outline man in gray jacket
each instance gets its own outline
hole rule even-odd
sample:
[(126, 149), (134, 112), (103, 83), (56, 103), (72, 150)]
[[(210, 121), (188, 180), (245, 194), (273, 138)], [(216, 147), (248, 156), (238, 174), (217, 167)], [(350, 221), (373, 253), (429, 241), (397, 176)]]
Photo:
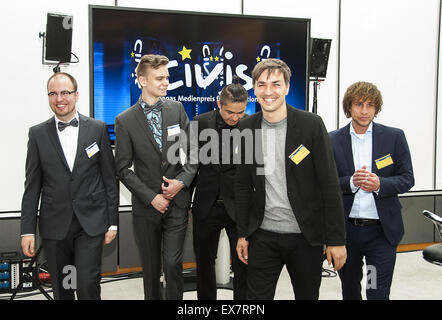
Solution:
[[(117, 116), (115, 123), (116, 140), (115, 157), (118, 177), (132, 193), (133, 218), (135, 235), (141, 251), (145, 299), (160, 299), (160, 285), (161, 265), (163, 265), (166, 283), (166, 299), (183, 299), (183, 283), (182, 266), (184, 238), (188, 221), (188, 208), (190, 204), (190, 196), (188, 188), (196, 174), (197, 164), (191, 165), (189, 161), (183, 164), (179, 160), (179, 155), (170, 151), (178, 145), (183, 152), (190, 155), (189, 138), (189, 120), (181, 103), (161, 98), (166, 95), (169, 82), (169, 75), (167, 65), (169, 61), (165, 56), (148, 54), (142, 57), (136, 69), (138, 81), (142, 89), (142, 93), (137, 103)], [(161, 262), (161, 252), (164, 258)]]

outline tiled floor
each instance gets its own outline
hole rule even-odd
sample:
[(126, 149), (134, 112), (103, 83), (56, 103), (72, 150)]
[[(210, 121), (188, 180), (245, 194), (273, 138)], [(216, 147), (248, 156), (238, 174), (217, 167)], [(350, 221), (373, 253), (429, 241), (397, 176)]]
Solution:
[[(428, 263), (422, 257), (422, 251), (414, 251), (416, 252), (398, 253), (397, 260), (390, 298), (396, 300), (442, 300), (442, 267)], [(117, 281), (105, 282), (109, 279), (103, 279), (102, 288), (102, 299), (107, 300), (138, 300), (143, 299), (143, 287), (141, 278), (134, 278)], [(335, 277), (323, 277), (320, 292), (320, 300), (341, 300), (339, 276)], [(293, 292), (288, 274), (284, 268), (278, 283), (275, 298), (277, 300), (286, 300), (293, 299)], [(218, 289), (218, 300), (232, 300), (232, 291), (227, 289)], [(184, 293), (184, 299), (189, 300), (196, 300), (196, 291), (189, 291)], [(40, 294), (39, 294), (20, 299), (42, 300), (46, 298)], [(324, 268), (328, 269), (327, 262), (324, 260)], [(1, 295), (1, 298), (6, 298), (8, 295)]]

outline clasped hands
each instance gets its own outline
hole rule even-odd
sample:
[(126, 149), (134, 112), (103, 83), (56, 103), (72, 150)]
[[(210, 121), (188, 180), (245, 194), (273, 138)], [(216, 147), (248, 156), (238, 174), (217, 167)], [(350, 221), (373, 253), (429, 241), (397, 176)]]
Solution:
[(353, 182), (354, 186), (360, 188), (364, 191), (369, 192), (373, 192), (379, 190), (380, 186), (380, 182), (379, 177), (375, 174), (366, 170), (366, 166), (362, 166), (362, 168), (355, 171), (353, 175)]
[(179, 180), (175, 179), (168, 179), (163, 176), (163, 180), (169, 185), (166, 187), (165, 183), (162, 184), (162, 193), (155, 196), (151, 203), (154, 208), (161, 213), (164, 214), (168, 209), (170, 202), (178, 193), (185, 186)]

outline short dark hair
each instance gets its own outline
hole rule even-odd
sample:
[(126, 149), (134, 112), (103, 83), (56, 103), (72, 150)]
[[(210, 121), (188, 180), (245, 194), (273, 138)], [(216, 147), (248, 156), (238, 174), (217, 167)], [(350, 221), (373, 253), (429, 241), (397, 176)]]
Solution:
[(77, 92), (78, 87), (76, 79), (70, 74), (65, 72), (56, 72), (50, 77), (49, 78), (47, 82), (47, 89), (49, 86), (49, 84), (52, 79), (58, 76), (64, 76), (68, 78), (71, 82), (73, 86), (75, 92), (76, 90)]
[(347, 118), (351, 118), (351, 114), (350, 110), (353, 103), (361, 101), (363, 102), (370, 101), (375, 104), (375, 116), (382, 110), (383, 101), (381, 93), (375, 85), (371, 83), (367, 82), (356, 82), (349, 87), (346, 91), (343, 100), (343, 110)]
[(146, 71), (147, 67), (152, 67), (150, 68), (156, 69), (163, 65), (167, 65), (169, 63), (169, 59), (165, 56), (163, 55), (151, 54), (147, 54), (142, 56), (136, 68), (136, 73), (137, 77), (144, 76), (146, 75)]
[(235, 75), (232, 79), (232, 83), (228, 85), (225, 86), (222, 90), (219, 97), (221, 106), (226, 105), (229, 103), (243, 102), (247, 102), (248, 98), (248, 93), (246, 89), (240, 84), (240, 79), (239, 77)]
[(282, 73), (284, 77), (285, 83), (287, 85), (290, 83), (291, 71), (287, 64), (283, 61), (279, 59), (274, 58), (270, 58), (270, 59), (263, 60), (256, 64), (253, 70), (252, 71), (252, 76), (253, 84), (254, 86), (256, 82), (261, 75), (265, 70), (269, 70), (269, 75), (273, 73), (273, 72), (277, 70)]

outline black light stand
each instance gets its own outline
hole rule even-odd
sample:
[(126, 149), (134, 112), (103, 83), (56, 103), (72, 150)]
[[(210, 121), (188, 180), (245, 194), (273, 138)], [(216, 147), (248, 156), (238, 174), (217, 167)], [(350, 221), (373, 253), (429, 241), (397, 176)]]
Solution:
[(30, 275), (29, 272), (25, 272), (22, 276), (21, 280), (17, 287), (15, 288), (11, 297), (10, 300), (13, 300), (18, 292), (19, 291), (23, 288), (23, 284), (27, 282), (31, 281), (38, 290), (49, 300), (53, 300), (53, 299), (44, 289), (41, 285), (40, 283), (39, 276), (39, 270), (38, 266), (37, 259), (42, 249), (41, 245), (36, 252), (36, 253), (29, 263), (31, 267), (35, 264), (34, 268), (31, 269), (33, 270)]
[(316, 77), (317, 78), (311, 79), (310, 80), (312, 83), (313, 81), (313, 100), (312, 113), (313, 113), (317, 114), (318, 100), (317, 96), (317, 92), (321, 82), (325, 81), (324, 79), (320, 79)]

